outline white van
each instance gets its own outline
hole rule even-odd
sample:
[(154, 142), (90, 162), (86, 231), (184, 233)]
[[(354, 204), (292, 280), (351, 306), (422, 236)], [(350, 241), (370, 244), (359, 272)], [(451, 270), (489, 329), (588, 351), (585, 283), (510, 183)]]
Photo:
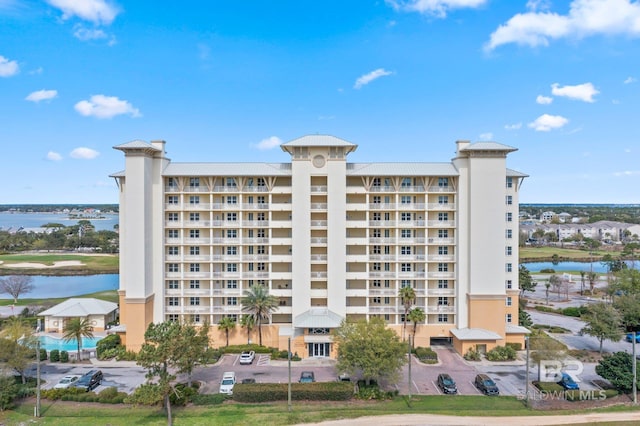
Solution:
[(234, 372), (224, 372), (222, 380), (221, 380), (219, 393), (230, 395), (234, 394), (233, 393), (233, 388), (236, 382), (236, 376)]

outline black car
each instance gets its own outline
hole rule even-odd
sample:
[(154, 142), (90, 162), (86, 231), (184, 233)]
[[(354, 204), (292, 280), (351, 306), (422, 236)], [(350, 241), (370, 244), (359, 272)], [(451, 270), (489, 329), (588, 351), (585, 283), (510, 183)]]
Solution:
[(81, 377), (75, 382), (74, 387), (85, 389), (87, 392), (93, 390), (101, 384), (103, 377), (103, 373), (99, 370), (92, 370), (87, 373)]
[(486, 395), (499, 395), (499, 390), (497, 386), (493, 380), (484, 374), (478, 374), (475, 379), (474, 383), (478, 390), (482, 391)]
[(437, 382), (438, 387), (441, 389), (444, 394), (457, 394), (457, 387), (455, 382), (449, 374), (443, 373), (438, 375)]

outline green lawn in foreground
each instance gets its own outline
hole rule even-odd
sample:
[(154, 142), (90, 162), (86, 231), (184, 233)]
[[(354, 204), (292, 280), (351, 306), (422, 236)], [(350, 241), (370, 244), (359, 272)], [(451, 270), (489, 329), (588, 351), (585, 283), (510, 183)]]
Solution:
[[(570, 411), (534, 411), (525, 407), (522, 401), (512, 397), (459, 396), (420, 396), (412, 398), (410, 408), (405, 397), (399, 397), (389, 401), (353, 401), (346, 403), (318, 402), (294, 402), (291, 413), (287, 411), (287, 402), (266, 404), (249, 404), (227, 403), (222, 405), (203, 407), (174, 408), (174, 425), (235, 425), (258, 424), (262, 426), (285, 425), (386, 414), (411, 414), (422, 413), (467, 416), (487, 415), (494, 416), (520, 416), (573, 414), (584, 413), (585, 409)], [(166, 425), (166, 417), (159, 408), (133, 407), (118, 405), (77, 404), (43, 401), (42, 408), (42, 419), (33, 419), (34, 399), (11, 411), (0, 414), (0, 423), (12, 424), (74, 425), (132, 425)], [(602, 412), (626, 411), (633, 408), (617, 406), (598, 410)]]

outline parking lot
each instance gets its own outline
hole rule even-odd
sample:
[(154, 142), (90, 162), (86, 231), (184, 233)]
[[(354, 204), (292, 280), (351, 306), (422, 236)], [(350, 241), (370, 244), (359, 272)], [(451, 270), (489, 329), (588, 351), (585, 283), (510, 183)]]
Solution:
[[(52, 389), (65, 375), (76, 375), (81, 376), (92, 370), (101, 370), (104, 377), (100, 385), (93, 391), (97, 393), (109, 387), (115, 387), (121, 392), (132, 393), (134, 389), (144, 382), (146, 370), (130, 362), (120, 362), (116, 363), (97, 363), (97, 365), (87, 364), (45, 363), (41, 364), (41, 371), (42, 389)], [(28, 375), (35, 377), (36, 373), (35, 365), (28, 371)]]

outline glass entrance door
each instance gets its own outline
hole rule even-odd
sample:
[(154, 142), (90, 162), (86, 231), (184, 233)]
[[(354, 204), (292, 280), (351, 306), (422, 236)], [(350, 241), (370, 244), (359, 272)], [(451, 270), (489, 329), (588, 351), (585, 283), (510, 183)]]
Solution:
[(309, 343), (308, 345), (309, 353), (309, 357), (330, 357), (330, 343)]

